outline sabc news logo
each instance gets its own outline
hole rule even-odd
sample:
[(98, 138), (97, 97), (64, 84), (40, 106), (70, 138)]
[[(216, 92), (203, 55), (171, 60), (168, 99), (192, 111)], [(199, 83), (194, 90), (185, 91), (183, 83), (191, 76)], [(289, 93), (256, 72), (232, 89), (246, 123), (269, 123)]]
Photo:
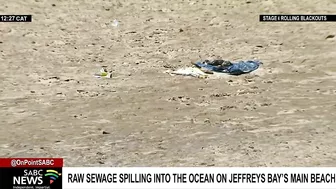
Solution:
[(49, 183), (50, 185), (54, 183), (62, 174), (55, 170), (51, 170), (51, 169), (45, 171), (47, 172), (43, 174), (44, 170), (42, 169), (36, 170), (38, 169), (30, 170), (25, 169), (24, 172), (23, 176), (14, 176), (13, 179), (13, 184), (16, 185), (42, 185), (43, 183), (44, 177), (48, 177), (49, 179)]

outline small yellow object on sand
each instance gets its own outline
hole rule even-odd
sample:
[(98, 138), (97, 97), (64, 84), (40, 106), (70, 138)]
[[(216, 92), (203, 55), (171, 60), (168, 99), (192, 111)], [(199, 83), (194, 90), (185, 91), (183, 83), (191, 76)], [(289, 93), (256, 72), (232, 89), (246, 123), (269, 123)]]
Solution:
[(107, 71), (106, 68), (101, 68), (100, 72), (98, 75), (97, 73), (93, 75), (96, 77), (99, 78), (105, 77), (103, 78), (112, 78), (112, 72), (111, 71)]

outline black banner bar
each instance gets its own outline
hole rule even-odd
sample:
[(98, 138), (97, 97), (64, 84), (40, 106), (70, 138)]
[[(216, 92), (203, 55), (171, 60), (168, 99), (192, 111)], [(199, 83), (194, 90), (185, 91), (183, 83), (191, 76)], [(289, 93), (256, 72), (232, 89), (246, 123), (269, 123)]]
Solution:
[(32, 22), (32, 15), (0, 15), (0, 22)]
[(262, 22), (335, 22), (336, 20), (336, 15), (260, 15), (259, 17), (259, 21)]

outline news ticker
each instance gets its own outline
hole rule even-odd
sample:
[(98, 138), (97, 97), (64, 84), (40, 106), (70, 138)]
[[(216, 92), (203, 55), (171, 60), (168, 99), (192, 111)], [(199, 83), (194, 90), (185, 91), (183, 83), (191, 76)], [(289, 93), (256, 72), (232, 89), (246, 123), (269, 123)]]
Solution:
[(259, 15), (259, 21), (262, 22), (335, 22), (336, 20), (336, 15)]
[(2, 158), (0, 161), (0, 188), (11, 189), (76, 189), (80, 188), (87, 189), (118, 189), (141, 189), (180, 188), (178, 189), (189, 188), (201, 189), (206, 188), (246, 188), (330, 188), (335, 188), (336, 184), (336, 167), (325, 168), (309, 167), (243, 167), (63, 167), (63, 159), (59, 158)]

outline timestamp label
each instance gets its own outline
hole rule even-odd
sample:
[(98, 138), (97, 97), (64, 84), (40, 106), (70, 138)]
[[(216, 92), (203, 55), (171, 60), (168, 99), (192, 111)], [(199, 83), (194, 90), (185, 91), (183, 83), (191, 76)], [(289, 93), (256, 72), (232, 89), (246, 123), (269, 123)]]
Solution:
[(32, 15), (0, 15), (0, 22), (32, 22)]

